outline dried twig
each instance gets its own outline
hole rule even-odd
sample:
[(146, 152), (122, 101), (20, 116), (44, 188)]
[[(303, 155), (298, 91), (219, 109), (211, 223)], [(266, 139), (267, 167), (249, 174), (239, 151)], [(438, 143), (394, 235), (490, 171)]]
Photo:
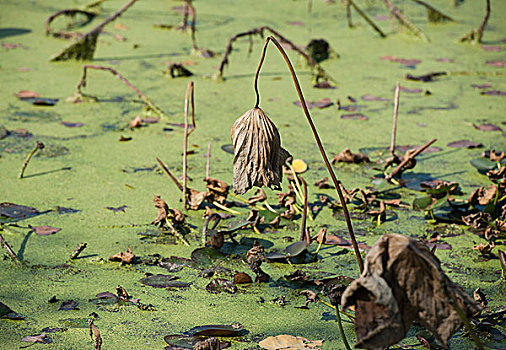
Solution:
[(87, 243), (85, 242), (82, 243), (81, 242), (71, 254), (70, 256), (70, 260), (77, 259), (77, 258), (82, 251), (87, 247)]
[(395, 157), (395, 149), (396, 135), (397, 127), (398, 113), (399, 101), (400, 85), (398, 81), (396, 84), (395, 91), (394, 104), (393, 125), (390, 148), (390, 154)]
[(94, 325), (94, 322), (92, 318), (88, 319), (88, 323), (90, 327), (89, 332), (91, 340), (93, 341), (93, 335), (95, 338), (95, 350), (100, 350), (103, 342), (99, 330), (98, 332), (98, 328)]
[(401, 10), (396, 7), (390, 0), (382, 0), (389, 10), (392, 16), (396, 18), (398, 22), (410, 30), (411, 32), (425, 41), (430, 41), (428, 37), (418, 28), (403, 14)]
[(345, 4), (346, 11), (347, 23), (349, 28), (352, 28), (353, 26), (351, 15), (351, 5), (350, 0), (345, 0), (346, 3)]
[(211, 142), (208, 142), (208, 147), (206, 159), (206, 179), (208, 179), (210, 175), (210, 165), (211, 147)]
[(34, 147), (27, 156), (21, 168), (18, 178), (21, 179), (24, 177), (24, 173), (27, 166), (33, 156), (37, 151), (38, 150), (42, 150), (45, 146), (42, 142), (38, 141), (36, 141), (36, 145)]
[(423, 6), (427, 9), (428, 21), (434, 23), (444, 21), (455, 21), (450, 17), (444, 14), (443, 13), (424, 1), (420, 0), (411, 0)]
[(481, 43), (482, 41), (483, 33), (486, 26), (488, 22), (488, 20), (490, 16), (491, 8), (490, 4), (490, 0), (486, 0), (486, 13), (479, 27), (473, 30), (461, 38), (460, 41), (465, 42), (471, 42), (475, 41), (477, 43)]
[(12, 261), (13, 261), (17, 264), (20, 264), (20, 260), (7, 242), (2, 235), (1, 233), (0, 235), (0, 242), (2, 246), (7, 252)]
[[(183, 154), (183, 190), (182, 194), (183, 198), (183, 207), (186, 211), (187, 207), (187, 201), (188, 203), (187, 196), (187, 152), (188, 134), (189, 136), (188, 127), (188, 109), (190, 97), (190, 92), (193, 97), (193, 87), (194, 85), (192, 81), (189, 81), (187, 89), (185, 99), (184, 112), (185, 116), (184, 129)], [(194, 120), (193, 113), (194, 115), (193, 106), (193, 102), (192, 105), (192, 119)]]
[(171, 179), (176, 185), (180, 191), (183, 191), (183, 186), (177, 179), (170, 171), (161, 160), (157, 157), (156, 159), (157, 161), (165, 172), (168, 174)]
[(246, 36), (250, 37), (257, 34), (264, 38), (264, 31), (268, 31), (278, 38), (282, 42), (286, 44), (293, 50), (303, 56), (303, 57), (312, 68), (317, 70), (317, 80), (322, 78), (336, 82), (333, 78), (325, 72), (323, 68), (308, 54), (302, 50), (298, 47), (292, 42), (275, 30), (268, 26), (263, 26), (261, 27), (255, 28), (245, 32), (239, 33), (235, 35), (230, 38), (224, 53), (222, 60), (220, 64), (218, 75), (221, 79), (223, 76), (223, 72), (226, 65), (229, 64), (228, 58), (231, 53), (232, 49), (232, 45), (238, 38)]
[(138, 0), (130, 0), (130, 1), (113, 14), (106, 19), (100, 24), (85, 34), (79, 37), (59, 53), (52, 58), (51, 61), (62, 61), (71, 59), (82, 60), (92, 60), (95, 50), (98, 36), (106, 25), (113, 21), (126, 11), (130, 7)]
[(355, 3), (353, 0), (347, 0), (347, 1), (357, 12), (373, 29), (382, 37), (386, 37), (386, 34), (369, 18), (366, 13), (361, 10)]
[(301, 226), (301, 232), (300, 241), (305, 241), (309, 246), (311, 242), (311, 239), (306, 228), (307, 215), (308, 211), (308, 197), (307, 186), (306, 182), (303, 177), (299, 177), (303, 185), (304, 191), (304, 203), (302, 219)]
[(58, 31), (54, 31), (50, 26), (53, 21), (58, 17), (63, 16), (68, 16), (74, 18), (77, 14), (81, 14), (86, 16), (86, 21), (82, 24), (84, 25), (92, 21), (97, 14), (97, 13), (84, 10), (76, 9), (64, 9), (55, 13), (47, 18), (45, 22), (45, 31), (46, 35), (52, 35), (53, 37), (69, 39), (81, 35), (80, 33), (63, 31), (63, 30)]
[(114, 69), (110, 67), (94, 65), (83, 65), (83, 75), (77, 87), (77, 91), (78, 95), (84, 95), (81, 88), (86, 87), (87, 71), (89, 69), (93, 69), (97, 70), (108, 71), (122, 82), (131, 89), (139, 96), (149, 109), (161, 117), (170, 118), (162, 110), (153, 103), (150, 99), (118, 72)]
[(395, 175), (401, 171), (404, 166), (422, 152), (435, 142), (438, 140), (435, 138), (429, 141), (408, 156), (404, 157), (403, 161), (388, 175), (385, 178), (386, 182), (392, 179)]

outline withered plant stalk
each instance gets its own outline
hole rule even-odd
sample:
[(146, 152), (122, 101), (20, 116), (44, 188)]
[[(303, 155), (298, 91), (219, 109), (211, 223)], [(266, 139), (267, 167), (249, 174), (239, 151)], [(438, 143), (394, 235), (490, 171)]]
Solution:
[(156, 159), (159, 164), (162, 168), (168, 175), (178, 188), (181, 191), (183, 191), (183, 187), (179, 181), (177, 179), (170, 171), (161, 160), (157, 157)]
[(341, 183), (337, 178), (332, 168), (324, 149), (309, 112), (297, 77), (293, 67), (286, 53), (280, 44), (273, 36), (269, 36), (266, 40), (263, 48), (260, 61), (255, 75), (254, 84), (254, 88), (256, 96), (256, 108), (259, 105), (260, 97), (258, 90), (258, 78), (260, 70), (264, 60), (268, 44), (270, 41), (274, 44), (281, 54), (285, 61), (291, 74), (300, 102), (305, 114), (320, 152), (331, 177), (342, 205), (345, 218), (348, 229), (360, 271), (361, 273), (363, 270), (363, 263), (353, 230), (345, 199), (341, 190)]
[(438, 140), (434, 138), (429, 141), (419, 148), (414, 152), (408, 156), (404, 158), (404, 159), (390, 174), (385, 177), (385, 180), (389, 181), (390, 180), (410, 161), (413, 159), (431, 145)]
[(481, 43), (482, 41), (483, 33), (486, 26), (488, 22), (490, 16), (491, 8), (490, 4), (490, 0), (486, 0), (486, 13), (479, 27), (475, 29), (474, 29), (463, 37), (461, 39), (462, 42), (470, 42), (474, 41), (477, 43)]
[[(353, 0), (347, 0), (348, 4), (347, 6), (351, 5), (364, 20), (383, 38), (387, 36), (367, 15), (367, 14), (360, 9), (355, 3)], [(350, 26), (351, 20), (351, 12), (350, 15), (350, 19), (348, 25), (349, 26)]]
[(131, 89), (139, 96), (149, 109), (150, 109), (160, 117), (169, 118), (162, 110), (153, 103), (150, 99), (118, 72), (114, 69), (110, 67), (93, 65), (83, 65), (83, 75), (77, 87), (77, 91), (79, 95), (84, 95), (81, 88), (86, 87), (87, 73), (87, 69), (93, 69), (97, 70), (108, 71), (122, 82)]
[(211, 147), (211, 142), (208, 142), (208, 147), (206, 159), (206, 179), (208, 179), (210, 175), (210, 165)]
[(407, 28), (414, 34), (423, 40), (429, 42), (429, 38), (404, 15), (402, 11), (398, 8), (389, 0), (381, 0), (386, 5), (390, 12), (392, 16), (396, 18), (399, 23)]
[(396, 84), (395, 90), (394, 103), (393, 122), (393, 126), (391, 138), (390, 150), (390, 154), (395, 157), (395, 153), (396, 133), (397, 129), (398, 113), (399, 101), (400, 85), (398, 81)]
[(349, 28), (352, 28), (353, 26), (351, 14), (351, 5), (350, 0), (346, 0), (345, 2), (346, 2), (345, 6), (346, 10), (347, 23)]
[(304, 191), (304, 203), (302, 219), (301, 226), (301, 232), (300, 241), (304, 241), (309, 245), (311, 241), (310, 240), (309, 235), (306, 229), (306, 225), (308, 209), (308, 200), (307, 185), (305, 180), (301, 177), (301, 181), (303, 185)]
[(24, 173), (31, 159), (38, 150), (42, 150), (45, 147), (43, 143), (39, 141), (36, 141), (36, 145), (34, 147), (27, 156), (23, 164), (22, 165), (18, 178), (21, 179), (24, 177)]
[(191, 98), (192, 119), (194, 122), (194, 113), (193, 92), (193, 88), (194, 84), (191, 80), (188, 85), (185, 98), (184, 111), (185, 116), (184, 127), (183, 155), (183, 190), (182, 194), (183, 198), (183, 209), (187, 210), (187, 201), (188, 203), (187, 196), (187, 146), (189, 133), (188, 130), (188, 109), (190, 102), (190, 94)]
[[(1, 233), (0, 236), (0, 243), (2, 246), (7, 252), (12, 261), (16, 263), (16, 264), (20, 264), (20, 261), (18, 257), (7, 242), (2, 235)], [(1, 227), (0, 230), (2, 230)]]

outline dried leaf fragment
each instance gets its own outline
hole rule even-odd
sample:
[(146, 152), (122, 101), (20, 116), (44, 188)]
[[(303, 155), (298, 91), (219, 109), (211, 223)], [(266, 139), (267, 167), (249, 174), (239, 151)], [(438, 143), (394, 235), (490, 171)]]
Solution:
[(208, 190), (208, 195), (207, 199), (211, 201), (215, 201), (221, 204), (225, 204), (228, 194), (229, 188), (230, 186), (224, 182), (218, 179), (212, 178), (207, 178), (203, 180), (208, 184), (206, 186)]
[(348, 163), (355, 163), (370, 162), (369, 157), (362, 153), (353, 154), (347, 146), (342, 152), (332, 158), (331, 162), (332, 164), (341, 162)]
[(32, 336), (26, 336), (21, 339), (21, 341), (25, 342), (34, 343), (39, 343), (46, 344), (51, 342), (51, 339), (47, 337), (46, 333), (41, 333), (43, 334)]
[(260, 187), (266, 186), (279, 191), (282, 178), (282, 166), (291, 155), (281, 147), (281, 142), (279, 132), (274, 124), (261, 109), (257, 107), (249, 110), (236, 120), (231, 129), (231, 136), (234, 149), (234, 172), (233, 183), (234, 193), (239, 194), (243, 194), (254, 186)]
[(283, 334), (276, 336), (271, 336), (261, 341), (260, 341), (258, 345), (265, 349), (272, 350), (298, 350), (309, 349), (320, 350), (319, 346), (323, 345), (323, 340), (312, 341), (300, 336), (295, 336)]
[(378, 240), (366, 257), (365, 268), (360, 277), (351, 283), (344, 293), (342, 299), (343, 309), (354, 304), (356, 312), (357, 347), (372, 349), (381, 349), (396, 343), (405, 337), (413, 321), (417, 320), (420, 324), (433, 333), (446, 348), (448, 339), (462, 326), (461, 320), (454, 308), (450, 292), (454, 296), (460, 309), (469, 317), (478, 313), (482, 308), (442, 272), (439, 262), (424, 243), (401, 235), (387, 234)]
[(118, 261), (126, 264), (130, 264), (134, 262), (135, 256), (132, 251), (130, 247), (127, 247), (127, 250), (124, 252), (119, 252), (109, 258), (110, 261)]

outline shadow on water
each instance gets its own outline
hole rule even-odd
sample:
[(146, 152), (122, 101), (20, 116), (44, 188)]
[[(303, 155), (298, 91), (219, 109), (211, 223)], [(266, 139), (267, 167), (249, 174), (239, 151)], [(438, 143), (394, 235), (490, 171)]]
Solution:
[(23, 257), (27, 242), (28, 242), (28, 240), (33, 233), (33, 232), (31, 229), (25, 236), (22, 242), (19, 250), (17, 254), (18, 258), (21, 260), (23, 260)]
[(43, 172), (27, 175), (26, 175), (22, 178), (29, 178), (33, 177), (46, 175), (62, 171), (68, 171), (72, 169), (71, 167), (63, 167), (59, 169), (50, 170)]
[(26, 34), (32, 32), (32, 30), (24, 28), (11, 28), (7, 27), (9, 28), (0, 28), (0, 39), (6, 38), (7, 37), (21, 35)]

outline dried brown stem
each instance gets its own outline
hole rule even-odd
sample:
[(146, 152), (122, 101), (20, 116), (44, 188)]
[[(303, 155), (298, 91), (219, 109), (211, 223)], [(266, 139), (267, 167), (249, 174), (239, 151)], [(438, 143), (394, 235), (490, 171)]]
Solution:
[(190, 28), (191, 34), (192, 46), (193, 50), (198, 50), (198, 46), (196, 42), (196, 33), (195, 35), (196, 29), (195, 30), (196, 26), (195, 27), (196, 21), (196, 11), (193, 5), (192, 0), (185, 0), (185, 3), (188, 9), (191, 16)]
[(211, 142), (208, 142), (208, 147), (206, 159), (206, 179), (208, 179), (210, 175), (210, 165), (211, 147)]
[[(188, 85), (185, 98), (184, 111), (185, 116), (184, 129), (183, 155), (183, 189), (182, 193), (183, 199), (183, 209), (187, 210), (187, 152), (188, 134), (189, 136), (188, 129), (188, 112), (190, 96), (193, 90), (193, 81), (189, 81)], [(193, 107), (192, 109), (192, 116), (193, 114)]]
[[(438, 22), (442, 20), (451, 21), (455, 21), (450, 17), (444, 14), (443, 13), (424, 1), (420, 0), (411, 0), (418, 4), (423, 6), (427, 9), (429, 20), (430, 21), (434, 22)], [(437, 21), (435, 18), (431, 20), (431, 16), (432, 18), (436, 15)]]
[(382, 37), (386, 37), (386, 35), (371, 19), (367, 16), (365, 12), (364, 12), (357, 6), (353, 0), (347, 0), (349, 3), (366, 22)]
[(350, 0), (345, 0), (346, 2), (345, 6), (346, 10), (347, 23), (349, 28), (352, 28), (353, 26), (351, 14), (351, 5)]
[(307, 185), (305, 180), (301, 177), (300, 178), (300, 179), (303, 185), (304, 191), (304, 204), (302, 217), (301, 228), (301, 234), (300, 239), (301, 241), (305, 241), (309, 245), (311, 242), (309, 235), (306, 228), (307, 217), (308, 205), (308, 200)]
[(391, 179), (409, 162), (435, 142), (438, 140), (434, 138), (429, 141), (419, 148), (414, 152), (408, 156), (404, 157), (403, 161), (388, 175), (384, 179), (388, 181)]
[(93, 319), (89, 318), (88, 321), (90, 328), (89, 327), (89, 332), (91, 340), (93, 340), (93, 335), (95, 338), (95, 350), (101, 350), (101, 347), (103, 343), (102, 338), (98, 329), (94, 324), (94, 323)]
[(399, 101), (400, 85), (398, 81), (396, 84), (395, 90), (394, 103), (393, 125), (393, 126), (391, 138), (390, 149), (389, 149), (392, 156), (395, 156), (395, 152), (396, 134), (397, 129), (398, 113)]
[(463, 37), (461, 39), (462, 42), (470, 42), (474, 41), (477, 43), (481, 43), (482, 41), (483, 33), (489, 19), (491, 11), (490, 0), (486, 0), (486, 13), (479, 27), (475, 29), (474, 29)]
[(259, 36), (264, 37), (263, 32), (267, 31), (271, 33), (275, 36), (281, 41), (287, 44), (290, 48), (298, 53), (303, 56), (303, 57), (311, 67), (317, 70), (318, 76), (332, 81), (335, 81), (331, 76), (327, 74), (321, 66), (308, 54), (302, 50), (298, 47), (292, 42), (275, 30), (268, 26), (264, 26), (255, 28), (245, 32), (239, 33), (235, 35), (230, 38), (226, 48), (219, 69), (219, 77), (223, 77), (223, 73), (225, 66), (229, 63), (228, 58), (231, 53), (232, 49), (232, 45), (238, 38), (246, 36), (250, 37), (256, 34), (261, 35)]
[(411, 32), (425, 41), (430, 41), (428, 37), (418, 28), (404, 15), (402, 11), (395, 6), (390, 0), (382, 0), (389, 10), (392, 16), (396, 18), (398, 22), (410, 30)]
[[(346, 222), (360, 271), (362, 272), (363, 268), (363, 263), (353, 230), (345, 199), (341, 190), (340, 182), (337, 178), (331, 166), (313, 122), (308, 110), (299, 82), (293, 67), (286, 53), (280, 44), (273, 36), (269, 36), (265, 42), (261, 60), (263, 63), (263, 56), (265, 55), (267, 46), (270, 40), (274, 44), (281, 54), (289, 69), (302, 107), (305, 115), (307, 119), (320, 152), (331, 177), (341, 202)], [(261, 69), (257, 69), (257, 73), (255, 77), (255, 86), (257, 86), (258, 74)]]
[(70, 260), (76, 259), (83, 250), (87, 247), (87, 243), (85, 242), (82, 243), (81, 242), (71, 254), (70, 256)]
[(42, 149), (45, 147), (43, 143), (39, 141), (36, 141), (36, 145), (34, 147), (27, 156), (23, 164), (22, 165), (18, 178), (21, 179), (24, 177), (24, 173), (27, 166), (33, 156), (37, 151)]
[(88, 11), (77, 9), (63, 9), (53, 14), (46, 19), (45, 24), (45, 31), (46, 35), (51, 35), (55, 37), (62, 38), (72, 38), (81, 34), (74, 32), (58, 31), (54, 31), (50, 26), (53, 21), (58, 17), (63, 15), (64, 16), (74, 17), (77, 14), (84, 14), (87, 18), (87, 22), (83, 24), (85, 24), (90, 22), (96, 15), (96, 13)]
[(176, 185), (180, 191), (183, 191), (183, 186), (177, 179), (170, 171), (161, 160), (157, 157), (156, 159), (157, 161), (165, 172), (168, 174), (171, 179)]
[(170, 118), (158, 107), (145, 95), (137, 88), (133, 85), (124, 77), (118, 72), (114, 69), (110, 67), (94, 65), (83, 65), (83, 75), (77, 87), (78, 94), (83, 95), (82, 90), (83, 87), (86, 87), (87, 71), (89, 69), (93, 69), (97, 70), (108, 71), (122, 82), (136, 93), (143, 101), (146, 105), (150, 109), (161, 117)]
[(7, 252), (12, 261), (13, 261), (17, 264), (21, 263), (20, 262), (19, 258), (17, 256), (10, 246), (1, 234), (0, 235), (0, 242), (2, 246)]

